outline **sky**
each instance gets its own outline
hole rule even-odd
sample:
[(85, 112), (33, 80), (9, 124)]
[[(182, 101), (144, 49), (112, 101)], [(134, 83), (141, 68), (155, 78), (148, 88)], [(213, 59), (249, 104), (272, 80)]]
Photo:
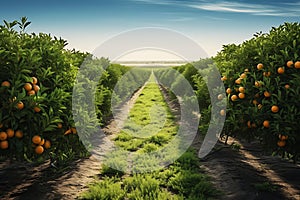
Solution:
[[(273, 27), (276, 27), (285, 22), (299, 22), (300, 8), (300, 1), (287, 0), (283, 1), (275, 0), (271, 1), (263, 0), (260, 1), (256, 0), (249, 1), (241, 0), (227, 1), (221, 0), (91, 0), (83, 1), (71, 0), (60, 1), (56, 0), (50, 1), (21, 1), (12, 0), (1, 2), (0, 9), (0, 19), (8, 21), (19, 19), (25, 15), (32, 24), (27, 28), (27, 33), (36, 32), (52, 33), (50, 34), (65, 39), (69, 42), (67, 48), (90, 52), (107, 40), (123, 32), (138, 28), (147, 27), (157, 27), (170, 29), (185, 35), (193, 40), (202, 47), (209, 56), (215, 56), (217, 52), (221, 50), (223, 45), (234, 43), (238, 44), (249, 39), (258, 31), (267, 32)], [(127, 60), (136, 60), (139, 56), (143, 58), (144, 53), (139, 54), (135, 52), (131, 55), (125, 55)], [(166, 58), (174, 59), (174, 55), (160, 54), (161, 59)], [(152, 53), (153, 56), (159, 56)]]

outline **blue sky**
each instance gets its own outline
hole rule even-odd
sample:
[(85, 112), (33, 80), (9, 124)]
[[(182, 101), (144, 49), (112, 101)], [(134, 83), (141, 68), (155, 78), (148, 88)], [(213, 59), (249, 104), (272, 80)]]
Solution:
[(234, 43), (240, 43), (245, 40), (250, 39), (255, 32), (261, 31), (266, 32), (270, 30), (272, 26), (277, 26), (285, 22), (299, 22), (300, 1), (293, 1), (289, 0), (283, 1), (251, 0), (253, 1), (237, 0), (233, 1), (213, 0), (114, 0), (70, 1), (69, 0), (61, 1), (56, 0), (50, 1), (18, 1), (13, 0), (9, 1), (1, 2), (0, 12), (1, 20), (12, 21), (26, 15), (32, 23), (26, 32), (45, 32), (68, 40), (68, 48), (75, 48), (79, 50), (91, 52), (100, 44), (111, 37), (121, 32), (136, 28), (145, 27), (162, 27), (175, 30), (186, 35), (194, 40), (211, 56), (215, 55), (221, 48), (223, 44)]

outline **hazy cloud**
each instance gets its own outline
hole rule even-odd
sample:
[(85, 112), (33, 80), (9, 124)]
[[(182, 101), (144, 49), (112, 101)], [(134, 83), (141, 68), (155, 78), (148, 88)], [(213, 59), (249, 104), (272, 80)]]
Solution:
[(178, 6), (187, 7), (195, 9), (215, 12), (232, 13), (243, 13), (252, 15), (263, 16), (275, 16), (290, 17), (294, 17), (299, 16), (300, 10), (300, 1), (296, 2), (287, 1), (283, 2), (275, 3), (268, 2), (262, 3), (260, 2), (244, 3), (236, 1), (225, 1), (219, 0), (215, 1), (203, 0), (198, 1), (188, 0), (184, 1), (172, 0), (132, 0), (132, 1), (152, 4), (163, 5), (171, 5)]

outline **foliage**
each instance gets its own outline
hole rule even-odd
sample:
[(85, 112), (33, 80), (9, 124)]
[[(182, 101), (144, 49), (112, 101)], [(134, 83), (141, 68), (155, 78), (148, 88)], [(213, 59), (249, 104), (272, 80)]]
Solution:
[[(300, 23), (286, 23), (276, 28), (274, 26), (268, 34), (256, 33), (253, 38), (239, 45), (229, 45), (223, 46), (223, 49), (214, 59), (223, 74), (224, 85), (232, 91), (228, 91), (228, 100), (229, 106), (227, 110), (227, 119), (224, 134), (234, 136), (250, 139), (256, 138), (262, 141), (267, 150), (274, 151), (283, 155), (292, 156), (295, 162), (300, 152), (299, 144), (300, 140), (299, 132), (300, 127), (296, 120), (300, 117), (299, 95), (300, 73), (296, 63), (300, 60), (300, 39), (299, 35), (300, 27)], [(272, 106), (276, 106), (280, 109), (277, 113), (274, 107), (272, 112)], [(240, 93), (244, 93), (241, 98), (236, 98)]]

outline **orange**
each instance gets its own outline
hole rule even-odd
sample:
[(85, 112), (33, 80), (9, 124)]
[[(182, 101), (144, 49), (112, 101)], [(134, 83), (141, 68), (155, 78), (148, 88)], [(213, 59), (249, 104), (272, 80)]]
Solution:
[(266, 120), (263, 122), (263, 126), (266, 128), (269, 128), (270, 126), (270, 124), (268, 120)]
[(226, 113), (224, 109), (223, 108), (220, 112), (220, 114), (221, 116), (225, 116)]
[(31, 90), (32, 90), (32, 86), (31, 83), (25, 83), (24, 88), (27, 92)]
[(262, 65), (264, 64), (260, 63), (257, 65), (257, 69), (260, 70), (262, 70), (264, 66)]
[(249, 69), (246, 68), (244, 71), (245, 72), (249, 72)]
[(294, 63), (292, 62), (294, 61), (289, 61), (286, 63), (287, 67), (292, 68)]
[(245, 93), (245, 88), (243, 87), (239, 87), (238, 91), (241, 93)]
[(0, 140), (3, 141), (7, 139), (7, 133), (3, 131), (1, 132), (0, 133)]
[(238, 96), (240, 99), (244, 99), (245, 98), (245, 94), (243, 93), (239, 93)]
[(287, 140), (288, 138), (288, 136), (286, 135), (279, 134), (279, 139), (282, 140)]
[(36, 106), (34, 107), (34, 111), (38, 113), (38, 112), (42, 111), (40, 110), (42, 109)]
[(14, 135), (15, 134), (13, 129), (10, 128), (6, 130), (7, 136), (10, 138), (12, 138)]
[(294, 67), (298, 69), (300, 68), (300, 61), (296, 61), (298, 62), (295, 62)]
[(265, 97), (270, 97), (272, 95), (267, 91), (265, 91), (264, 94)]
[(71, 130), (73, 134), (76, 134), (77, 133), (77, 129), (74, 127), (72, 127)]
[(280, 140), (277, 142), (277, 145), (280, 147), (284, 147), (286, 145), (286, 141)]
[(1, 84), (1, 86), (6, 87), (10, 87), (11, 85), (9, 81), (3, 81)]
[(42, 139), (40, 143), (37, 145), (44, 145), (45, 141), (45, 139)]
[(43, 146), (40, 145), (35, 148), (35, 153), (37, 154), (41, 154), (45, 151), (44, 150)]
[(283, 67), (279, 67), (277, 70), (278, 73), (280, 74), (284, 74), (285, 70)]
[(18, 129), (15, 133), (15, 137), (20, 138), (24, 137), (23, 136), (23, 132), (19, 130)]
[(244, 79), (248, 76), (244, 73), (242, 73), (240, 76), (241, 79)]
[(36, 93), (40, 90), (40, 87), (37, 85), (35, 85), (34, 84), (33, 89)]
[(26, 93), (30, 96), (35, 95), (35, 91), (33, 90), (31, 90)]
[(289, 83), (288, 85), (287, 83), (284, 87), (287, 89), (291, 88), (290, 87)]
[(0, 148), (3, 149), (7, 149), (9, 145), (8, 142), (9, 141), (4, 140), (6, 141), (1, 141), (0, 144)]
[(256, 81), (255, 80), (255, 85), (256, 87), (260, 87), (261, 86), (260, 82)]
[(232, 95), (231, 98), (232, 101), (236, 101), (238, 98), (238, 96), (236, 95)]
[(231, 88), (227, 88), (226, 93), (229, 94), (232, 92)]
[(67, 129), (69, 130), (65, 131), (64, 135), (67, 135), (73, 132), (72, 131), (71, 129)]
[(23, 101), (22, 103), (21, 101), (17, 103), (17, 108), (20, 110), (22, 110), (24, 107)]
[(256, 93), (255, 96), (255, 98), (259, 98), (260, 97), (259, 93)]
[(51, 146), (51, 142), (48, 140), (46, 140), (44, 144), (45, 149), (49, 149)]
[(3, 124), (1, 122), (0, 124), (0, 128), (3, 128)]
[(271, 110), (273, 113), (277, 113), (279, 111), (279, 107), (275, 105), (274, 104), (271, 108)]
[(38, 83), (38, 79), (36, 77), (32, 77), (32, 84), (36, 85)]
[(221, 79), (221, 81), (226, 81), (227, 79), (226, 75), (225, 77), (224, 75)]
[(239, 78), (235, 80), (236, 85), (237, 84), (241, 84), (241, 78)]
[(57, 128), (61, 129), (62, 127), (62, 123), (58, 123)]
[(38, 135), (36, 135), (32, 137), (32, 142), (35, 144), (39, 144), (42, 140), (42, 138)]
[(258, 126), (253, 122), (251, 125), (252, 128), (256, 128)]

